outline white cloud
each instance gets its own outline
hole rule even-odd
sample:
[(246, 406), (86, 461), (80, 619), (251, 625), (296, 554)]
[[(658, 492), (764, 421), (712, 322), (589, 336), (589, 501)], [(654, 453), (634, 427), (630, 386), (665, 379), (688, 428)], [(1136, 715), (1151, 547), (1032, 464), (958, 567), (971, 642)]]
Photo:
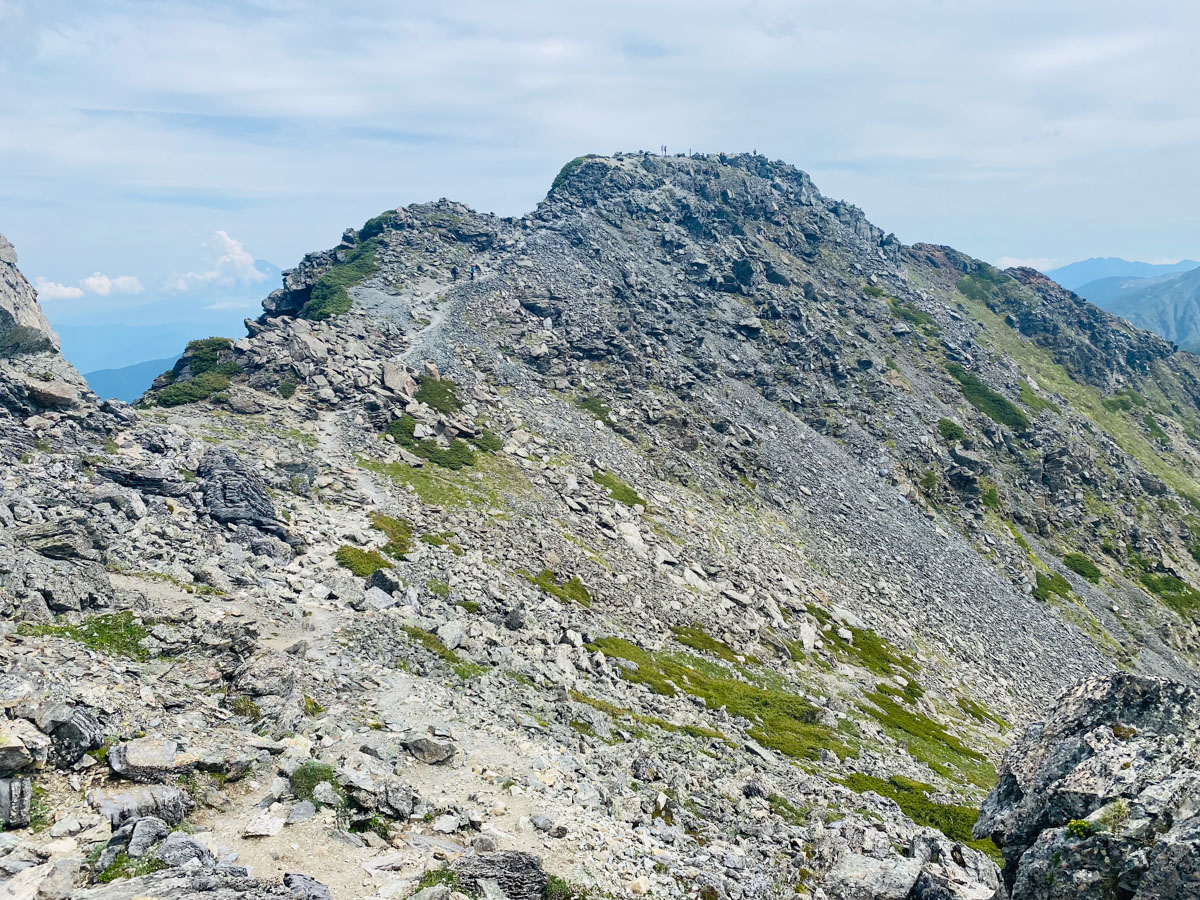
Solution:
[(144, 290), (138, 276), (127, 275), (112, 277), (96, 271), (93, 275), (83, 278), (80, 283), (87, 292), (103, 296), (115, 293), (120, 294), (140, 293)]
[(995, 260), (995, 267), (1005, 269), (1013, 267), (1027, 267), (1043, 272), (1054, 268), (1059, 264), (1058, 260), (1050, 258), (1021, 258), (1004, 256)]
[(258, 304), (253, 301), (242, 299), (231, 299), (214, 302), (203, 307), (204, 309), (217, 311), (222, 310), (251, 309), (257, 308)]
[(214, 241), (206, 245), (217, 250), (219, 255), (211, 268), (203, 272), (192, 272), (168, 277), (166, 284), (167, 289), (180, 292), (185, 292), (197, 287), (212, 286), (232, 286), (240, 284), (255, 284), (265, 280), (268, 276), (256, 268), (254, 257), (246, 251), (242, 243), (231, 237), (225, 230), (217, 230), (214, 234)]
[(41, 277), (37, 277), (35, 287), (39, 298), (42, 302), (66, 299), (78, 299), (84, 297), (84, 291), (80, 288), (49, 281)]

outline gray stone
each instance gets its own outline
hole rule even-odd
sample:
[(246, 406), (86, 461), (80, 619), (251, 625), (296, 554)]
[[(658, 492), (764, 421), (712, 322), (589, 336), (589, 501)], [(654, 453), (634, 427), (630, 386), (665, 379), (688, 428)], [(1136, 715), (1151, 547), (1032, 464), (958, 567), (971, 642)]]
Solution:
[(26, 777), (0, 778), (0, 828), (19, 828), (28, 827), (30, 823), (32, 796), (32, 781)]
[(169, 834), (169, 827), (167, 823), (155, 816), (146, 816), (137, 820), (133, 828), (126, 851), (130, 857), (137, 858), (146, 853), (151, 847), (164, 839)]

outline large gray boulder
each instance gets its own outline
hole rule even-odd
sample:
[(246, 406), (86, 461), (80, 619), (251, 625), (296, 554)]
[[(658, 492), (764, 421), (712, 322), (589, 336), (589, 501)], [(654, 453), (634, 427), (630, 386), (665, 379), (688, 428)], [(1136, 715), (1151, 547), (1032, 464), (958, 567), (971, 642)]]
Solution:
[(1133, 900), (1166, 900), (1200, 896), (1200, 696), (1192, 688), (1166, 680), (1122, 673), (1088, 680), (1062, 694), (1047, 721), (1033, 724), (1006, 754), (997, 785), (985, 801), (975, 829), (976, 837), (990, 837), (1002, 848), (1006, 862), (1002, 875), (1014, 898), (1030, 900), (1098, 900), (1121, 897)]
[(202, 480), (204, 504), (212, 518), (224, 524), (246, 525), (286, 539), (286, 527), (276, 514), (265, 483), (257, 474), (250, 470), (237, 454), (222, 446), (207, 451), (196, 472)]

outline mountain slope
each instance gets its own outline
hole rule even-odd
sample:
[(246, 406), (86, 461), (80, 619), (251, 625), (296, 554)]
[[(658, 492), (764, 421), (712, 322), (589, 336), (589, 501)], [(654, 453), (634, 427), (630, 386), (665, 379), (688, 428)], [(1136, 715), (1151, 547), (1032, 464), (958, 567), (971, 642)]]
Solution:
[(157, 376), (174, 365), (178, 356), (165, 359), (151, 360), (116, 369), (101, 369), (84, 375), (92, 391), (101, 397), (118, 399), (128, 403), (134, 401), (144, 393)]
[(1000, 273), (947, 247), (902, 244), (790, 166), (755, 156), (623, 156), (574, 159), (529, 216), (502, 220), (447, 201), (386, 211), (286, 273), (243, 339), (196, 339), (137, 409), (88, 402), (86, 418), (44, 417), (27, 443), (0, 442), (11, 475), (0, 511), (0, 598), (20, 628), (10, 669), (28, 681), (17, 738), (57, 723), (36, 704), (54, 700), (95, 719), (92, 764), (52, 763), (36, 775), (51, 816), (80, 822), (76, 856), (104, 843), (92, 872), (136, 873), (115, 808), (203, 827), (193, 857), (236, 855), (269, 879), (309, 871), (342, 898), (404, 895), (443, 858), (464, 878), (477, 866), (533, 864), (486, 848), (541, 856), (539, 872), (629, 895), (729, 897), (1002, 896), (993, 847), (970, 832), (1013, 725), (1031, 721), (1078, 679), (1123, 669), (1195, 683), (1200, 572), (1200, 363), (1027, 269)]
[(1178, 344), (1185, 349), (1194, 349), (1200, 346), (1200, 268), (1186, 272), (1149, 279), (1105, 279), (1082, 286), (1077, 291), (1080, 295), (1137, 326), (1153, 332)]
[(1117, 257), (1092, 258), (1047, 271), (1045, 274), (1067, 289), (1076, 290), (1084, 285), (1101, 279), (1112, 278), (1150, 278), (1192, 270), (1200, 267), (1200, 263), (1193, 260), (1184, 260), (1168, 264), (1155, 264), (1125, 260)]

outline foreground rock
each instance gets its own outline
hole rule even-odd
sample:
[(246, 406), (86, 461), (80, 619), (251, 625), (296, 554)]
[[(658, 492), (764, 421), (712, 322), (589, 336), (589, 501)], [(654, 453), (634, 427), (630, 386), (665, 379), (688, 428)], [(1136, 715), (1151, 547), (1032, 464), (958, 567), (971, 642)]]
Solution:
[(1200, 696), (1192, 688), (1165, 680), (1122, 673), (1108, 678), (1093, 678), (1063, 694), (1047, 722), (1035, 724), (1008, 750), (998, 784), (985, 802), (975, 830), (978, 837), (991, 837), (1003, 850), (1006, 861), (1003, 876), (1014, 897), (1023, 900), (1099, 900), (1117, 897), (1158, 900), (1200, 896)]

